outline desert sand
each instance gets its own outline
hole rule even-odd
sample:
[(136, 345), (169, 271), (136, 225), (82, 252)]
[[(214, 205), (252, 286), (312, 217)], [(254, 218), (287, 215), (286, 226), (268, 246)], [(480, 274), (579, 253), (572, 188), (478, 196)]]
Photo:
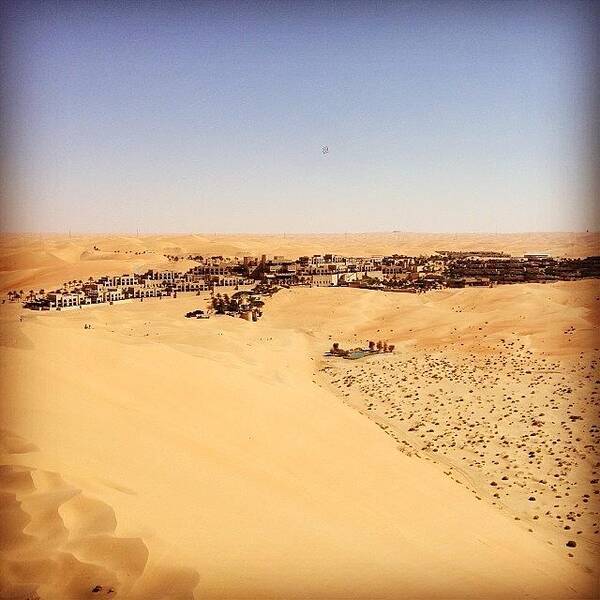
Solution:
[[(167, 598), (592, 598), (598, 595), (598, 384), (598, 340), (599, 302), (597, 280), (442, 291), (417, 296), (352, 289), (289, 289), (268, 300), (264, 318), (256, 324), (224, 316), (203, 321), (184, 319), (185, 311), (205, 307), (206, 297), (191, 296), (39, 314), (8, 303), (0, 306), (2, 413), (2, 598)], [(364, 239), (329, 249), (312, 239), (301, 241), (226, 238), (202, 243), (196, 238), (97, 238), (2, 239), (2, 289), (51, 287), (69, 279), (169, 264), (162, 254), (181, 252), (297, 254), (330, 251), (364, 254)], [(505, 252), (540, 250), (592, 254), (598, 237), (560, 235), (537, 239), (513, 239)], [(396, 344), (396, 352), (354, 362), (322, 357), (334, 340), (345, 346), (364, 344), (370, 339), (385, 339)], [(483, 239), (465, 239), (453, 248), (482, 248)], [(450, 247), (450, 237), (421, 242), (426, 245)], [(368, 253), (390, 251), (391, 237)], [(392, 251), (411, 253), (408, 244)]]

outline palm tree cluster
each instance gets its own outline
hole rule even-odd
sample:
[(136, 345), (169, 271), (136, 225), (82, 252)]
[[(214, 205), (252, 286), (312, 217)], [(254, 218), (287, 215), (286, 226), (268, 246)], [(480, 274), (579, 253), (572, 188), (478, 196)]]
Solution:
[(230, 296), (227, 294), (212, 294), (210, 305), (217, 315), (227, 314), (247, 317), (250, 312), (253, 322), (262, 316), (262, 309), (264, 305), (263, 301), (244, 291), (239, 291)]
[(341, 349), (339, 344), (338, 342), (334, 342), (331, 349), (330, 348), (330, 352), (332, 355), (341, 356), (346, 356), (350, 353), (349, 352), (348, 350)]
[(46, 290), (42, 289), (38, 291), (31, 289), (25, 294), (24, 290), (14, 290), (8, 291), (7, 296), (9, 301), (16, 301), (25, 299), (25, 300), (30, 302), (36, 299), (37, 295), (44, 295)]
[(387, 341), (378, 340), (377, 342), (369, 341), (369, 351), (374, 352), (382, 352), (386, 353), (389, 352), (393, 352), (395, 348), (395, 344), (388, 344)]
[(212, 307), (215, 311), (216, 314), (225, 314), (228, 312), (232, 312), (236, 313), (239, 311), (240, 307), (238, 300), (234, 298), (230, 298), (228, 294), (222, 294), (218, 293), (213, 296), (211, 301)]
[[(368, 351), (375, 353), (389, 353), (393, 352), (395, 348), (395, 344), (389, 344), (385, 341), (380, 340), (376, 342), (372, 341), (368, 341)], [(330, 350), (330, 354), (337, 356), (347, 356), (356, 351), (365, 351), (361, 348), (357, 348), (352, 350), (347, 350), (340, 348), (339, 342), (334, 342)]]

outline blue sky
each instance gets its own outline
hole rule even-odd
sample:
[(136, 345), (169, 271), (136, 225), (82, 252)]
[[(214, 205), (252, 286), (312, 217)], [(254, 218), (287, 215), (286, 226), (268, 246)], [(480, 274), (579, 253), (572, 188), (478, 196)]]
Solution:
[(3, 227), (9, 230), (103, 232), (316, 232), (398, 230), (411, 231), (541, 231), (595, 229), (588, 166), (593, 68), (589, 45), (592, 3), (424, 3), (145, 3), (18, 3), (4, 5), (7, 54), (3, 81), (6, 147)]

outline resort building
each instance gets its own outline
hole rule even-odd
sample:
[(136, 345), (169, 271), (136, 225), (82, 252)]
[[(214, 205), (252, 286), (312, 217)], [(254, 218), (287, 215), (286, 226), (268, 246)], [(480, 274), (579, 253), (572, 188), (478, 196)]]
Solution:
[[(543, 282), (600, 276), (600, 257), (596, 256), (580, 259), (556, 259), (544, 253), (531, 253), (516, 257), (497, 252), (463, 252), (441, 251), (431, 256), (412, 257), (401, 255), (361, 257), (345, 257), (332, 254), (305, 256), (294, 259), (276, 256), (268, 260), (266, 255), (231, 259), (215, 256), (207, 258), (188, 255), (187, 260), (194, 260), (197, 264), (186, 272), (149, 270), (144, 273), (102, 277), (85, 281), (73, 281), (59, 289), (48, 292), (31, 293), (24, 299), (23, 292), (9, 291), (8, 299), (24, 301), (26, 307), (38, 310), (63, 309), (135, 299), (170, 297), (182, 293), (200, 293), (230, 287), (242, 294), (242, 288), (255, 286), (268, 294), (277, 286), (287, 287), (301, 285), (320, 287), (345, 286), (397, 291), (420, 292), (448, 287), (485, 286), (523, 282)], [(240, 311), (248, 311), (254, 301), (249, 297), (240, 296)], [(168, 256), (169, 260), (177, 262), (181, 257)]]

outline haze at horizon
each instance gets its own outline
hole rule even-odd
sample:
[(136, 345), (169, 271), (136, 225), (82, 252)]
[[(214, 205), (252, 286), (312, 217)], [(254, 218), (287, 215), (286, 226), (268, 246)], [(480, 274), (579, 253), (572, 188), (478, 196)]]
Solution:
[(598, 228), (590, 164), (594, 79), (590, 42), (596, 15), (592, 3), (454, 3), (362, 5), (358, 3), (217, 3), (133, 6), (9, 3), (4, 5), (3, 113), (3, 230), (39, 232), (258, 232), (432, 231), (445, 232), (575, 231)]

